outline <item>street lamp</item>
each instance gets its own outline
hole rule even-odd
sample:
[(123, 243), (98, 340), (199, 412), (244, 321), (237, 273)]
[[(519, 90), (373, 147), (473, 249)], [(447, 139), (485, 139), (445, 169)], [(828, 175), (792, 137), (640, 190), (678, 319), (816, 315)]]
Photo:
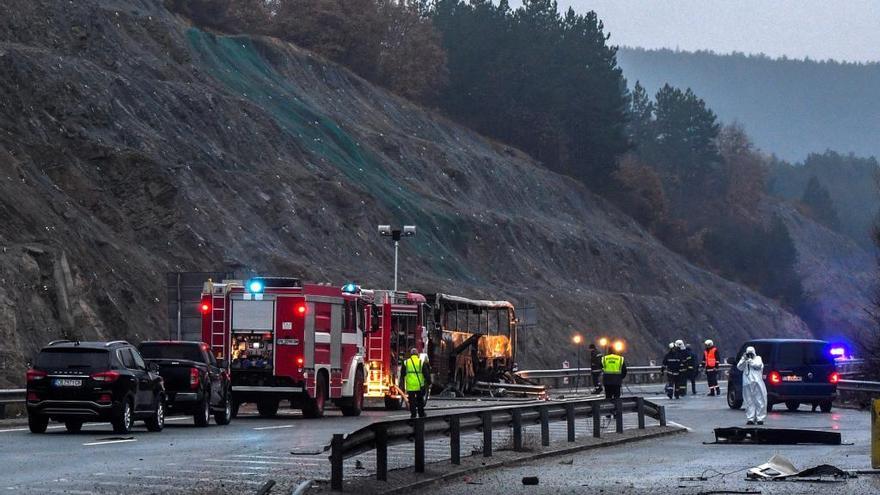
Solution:
[(403, 229), (395, 229), (390, 226), (392, 225), (379, 225), (378, 230), (381, 236), (386, 237), (391, 237), (394, 243), (394, 290), (396, 293), (398, 286), (397, 282), (398, 278), (398, 258), (399, 242), (402, 237), (410, 237), (414, 236), (416, 232), (416, 226), (406, 225), (401, 228)]
[(576, 333), (573, 337), (573, 342), (576, 346), (576, 359), (577, 363), (576, 382), (575, 392), (577, 393), (579, 389), (580, 369), (580, 349), (582, 341), (582, 336)]

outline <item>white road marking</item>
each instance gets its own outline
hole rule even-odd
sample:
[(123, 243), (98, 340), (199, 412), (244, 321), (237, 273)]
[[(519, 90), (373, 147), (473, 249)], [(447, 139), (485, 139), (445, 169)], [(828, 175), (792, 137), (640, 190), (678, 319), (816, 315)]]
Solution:
[(252, 428), (255, 430), (269, 430), (274, 429), (291, 428), (295, 426), (297, 426), (292, 424), (290, 425), (266, 426), (267, 427), (258, 427)]
[(268, 455), (242, 454), (238, 454), (231, 457), (241, 457), (259, 459), (279, 459), (284, 460), (291, 461), (295, 459), (295, 457), (291, 456), (284, 457), (279, 455)]
[(684, 425), (680, 424), (676, 422), (671, 421), (667, 421), (667, 424), (670, 425), (676, 426), (684, 429), (689, 432), (693, 431), (693, 429)]
[(0, 433), (11, 432), (23, 431), (27, 431), (30, 429), (26, 428), (16, 428), (14, 429), (10, 429), (0, 430)]
[[(289, 465), (293, 462), (285, 462), (263, 461), (251, 460), (229, 459), (206, 459), (207, 462), (237, 463), (256, 464), (266, 464), (285, 465)], [(293, 459), (290, 460), (293, 461)]]
[(118, 440), (102, 441), (86, 443), (81, 444), (84, 446), (94, 446), (112, 444), (122, 443), (135, 442), (138, 440), (133, 438), (131, 439), (124, 439)]

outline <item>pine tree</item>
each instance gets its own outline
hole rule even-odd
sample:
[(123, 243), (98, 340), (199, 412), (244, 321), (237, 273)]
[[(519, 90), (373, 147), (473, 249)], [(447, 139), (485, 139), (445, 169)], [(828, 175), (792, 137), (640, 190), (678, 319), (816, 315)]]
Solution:
[(811, 176), (806, 187), (801, 199), (801, 203), (807, 207), (809, 215), (818, 222), (833, 230), (839, 230), (840, 224), (838, 215), (829, 191), (821, 184), (816, 176)]

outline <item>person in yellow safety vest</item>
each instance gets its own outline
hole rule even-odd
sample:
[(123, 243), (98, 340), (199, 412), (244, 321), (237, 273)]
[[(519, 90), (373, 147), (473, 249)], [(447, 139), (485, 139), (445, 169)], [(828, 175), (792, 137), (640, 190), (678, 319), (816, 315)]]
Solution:
[(401, 379), (404, 389), (407, 394), (411, 416), (411, 418), (415, 418), (417, 413), (419, 417), (425, 417), (426, 394), (427, 389), (430, 385), (430, 368), (427, 362), (423, 362), (420, 357), (416, 348), (412, 348), (410, 357), (404, 361), (401, 373)]
[(627, 368), (623, 357), (615, 352), (616, 351), (610, 351), (602, 358), (603, 382), (606, 399), (615, 399), (620, 397), (622, 382), (627, 373)]

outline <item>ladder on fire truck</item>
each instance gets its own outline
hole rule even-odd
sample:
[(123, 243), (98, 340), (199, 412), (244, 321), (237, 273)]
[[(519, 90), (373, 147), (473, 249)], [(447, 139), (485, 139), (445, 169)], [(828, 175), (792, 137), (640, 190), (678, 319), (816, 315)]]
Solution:
[(229, 361), (231, 356), (226, 356), (226, 343), (227, 335), (225, 321), (226, 323), (226, 300), (225, 293), (227, 284), (211, 284), (211, 340), (210, 344), (212, 353), (216, 356), (221, 356)]

